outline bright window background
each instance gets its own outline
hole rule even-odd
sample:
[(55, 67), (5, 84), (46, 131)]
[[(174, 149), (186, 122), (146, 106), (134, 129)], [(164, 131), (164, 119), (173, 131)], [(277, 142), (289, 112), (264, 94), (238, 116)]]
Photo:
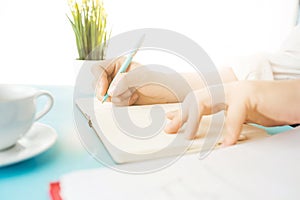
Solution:
[[(133, 29), (150, 27), (170, 29), (182, 33), (194, 40), (204, 48), (219, 67), (228, 57), (249, 54), (259, 51), (276, 51), (282, 41), (296, 22), (298, 0), (204, 0), (192, 1), (172, 0), (154, 0), (150, 1), (130, 0), (104, 0), (109, 17), (109, 21), (112, 26), (113, 35)], [(1, 0), (0, 13), (0, 83), (35, 84), (49, 84), (72, 85), (74, 81), (73, 63), (77, 55), (73, 33), (65, 15), (68, 10), (67, 1), (59, 0), (44, 1), (38, 0), (21, 0), (7, 1)]]

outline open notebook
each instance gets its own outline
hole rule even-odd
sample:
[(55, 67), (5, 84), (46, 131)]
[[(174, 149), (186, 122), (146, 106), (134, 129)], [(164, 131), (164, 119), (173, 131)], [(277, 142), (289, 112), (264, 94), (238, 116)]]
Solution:
[[(189, 153), (203, 151), (208, 151), (214, 148), (218, 148), (218, 141), (221, 140), (218, 133), (222, 130), (223, 123), (222, 120), (222, 113), (218, 114), (221, 116), (215, 116), (216, 120), (209, 116), (203, 118), (198, 132), (200, 138), (193, 140), (188, 140), (185, 135), (179, 132), (178, 134), (166, 134), (163, 129), (167, 122), (165, 117), (165, 112), (173, 110), (180, 109), (180, 104), (166, 104), (139, 106), (119, 107), (115, 107), (110, 103), (102, 103), (96, 99), (87, 98), (77, 100), (76, 104), (87, 119), (87, 123), (92, 127), (116, 163), (124, 163), (178, 155), (185, 153)], [(239, 143), (255, 140), (269, 136), (265, 131), (256, 127), (249, 125), (244, 125), (241, 137)], [(159, 125), (158, 129), (151, 127), (154, 123)], [(211, 133), (204, 137), (209, 129)], [(125, 126), (133, 122), (131, 126)]]

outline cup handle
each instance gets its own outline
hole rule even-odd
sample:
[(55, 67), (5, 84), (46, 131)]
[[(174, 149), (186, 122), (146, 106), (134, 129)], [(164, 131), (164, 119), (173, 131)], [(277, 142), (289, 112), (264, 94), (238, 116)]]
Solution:
[(43, 109), (43, 110), (37, 113), (34, 120), (36, 121), (43, 117), (43, 116), (49, 112), (52, 107), (54, 102), (54, 98), (53, 97), (49, 92), (40, 90), (40, 91), (37, 92), (35, 96), (35, 100), (41, 96), (47, 96), (49, 100)]

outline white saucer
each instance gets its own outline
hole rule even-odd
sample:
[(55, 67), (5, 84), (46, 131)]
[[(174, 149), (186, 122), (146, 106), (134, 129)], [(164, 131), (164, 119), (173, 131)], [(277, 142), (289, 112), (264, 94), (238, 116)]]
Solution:
[(45, 151), (51, 147), (55, 142), (57, 138), (57, 134), (55, 130), (49, 126), (39, 123), (35, 123), (27, 133), (12, 147), (6, 150), (0, 151), (0, 167), (1, 167), (13, 164), (33, 157)]

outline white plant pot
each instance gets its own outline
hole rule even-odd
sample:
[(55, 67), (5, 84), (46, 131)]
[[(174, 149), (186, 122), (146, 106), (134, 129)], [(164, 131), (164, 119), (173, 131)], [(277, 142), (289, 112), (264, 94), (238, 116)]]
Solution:
[(106, 60), (74, 60), (74, 66), (75, 88), (76, 91), (78, 96), (78, 91), (82, 97), (92, 96), (95, 92), (94, 83), (97, 79), (93, 74), (91, 69), (95, 66), (105, 66)]

